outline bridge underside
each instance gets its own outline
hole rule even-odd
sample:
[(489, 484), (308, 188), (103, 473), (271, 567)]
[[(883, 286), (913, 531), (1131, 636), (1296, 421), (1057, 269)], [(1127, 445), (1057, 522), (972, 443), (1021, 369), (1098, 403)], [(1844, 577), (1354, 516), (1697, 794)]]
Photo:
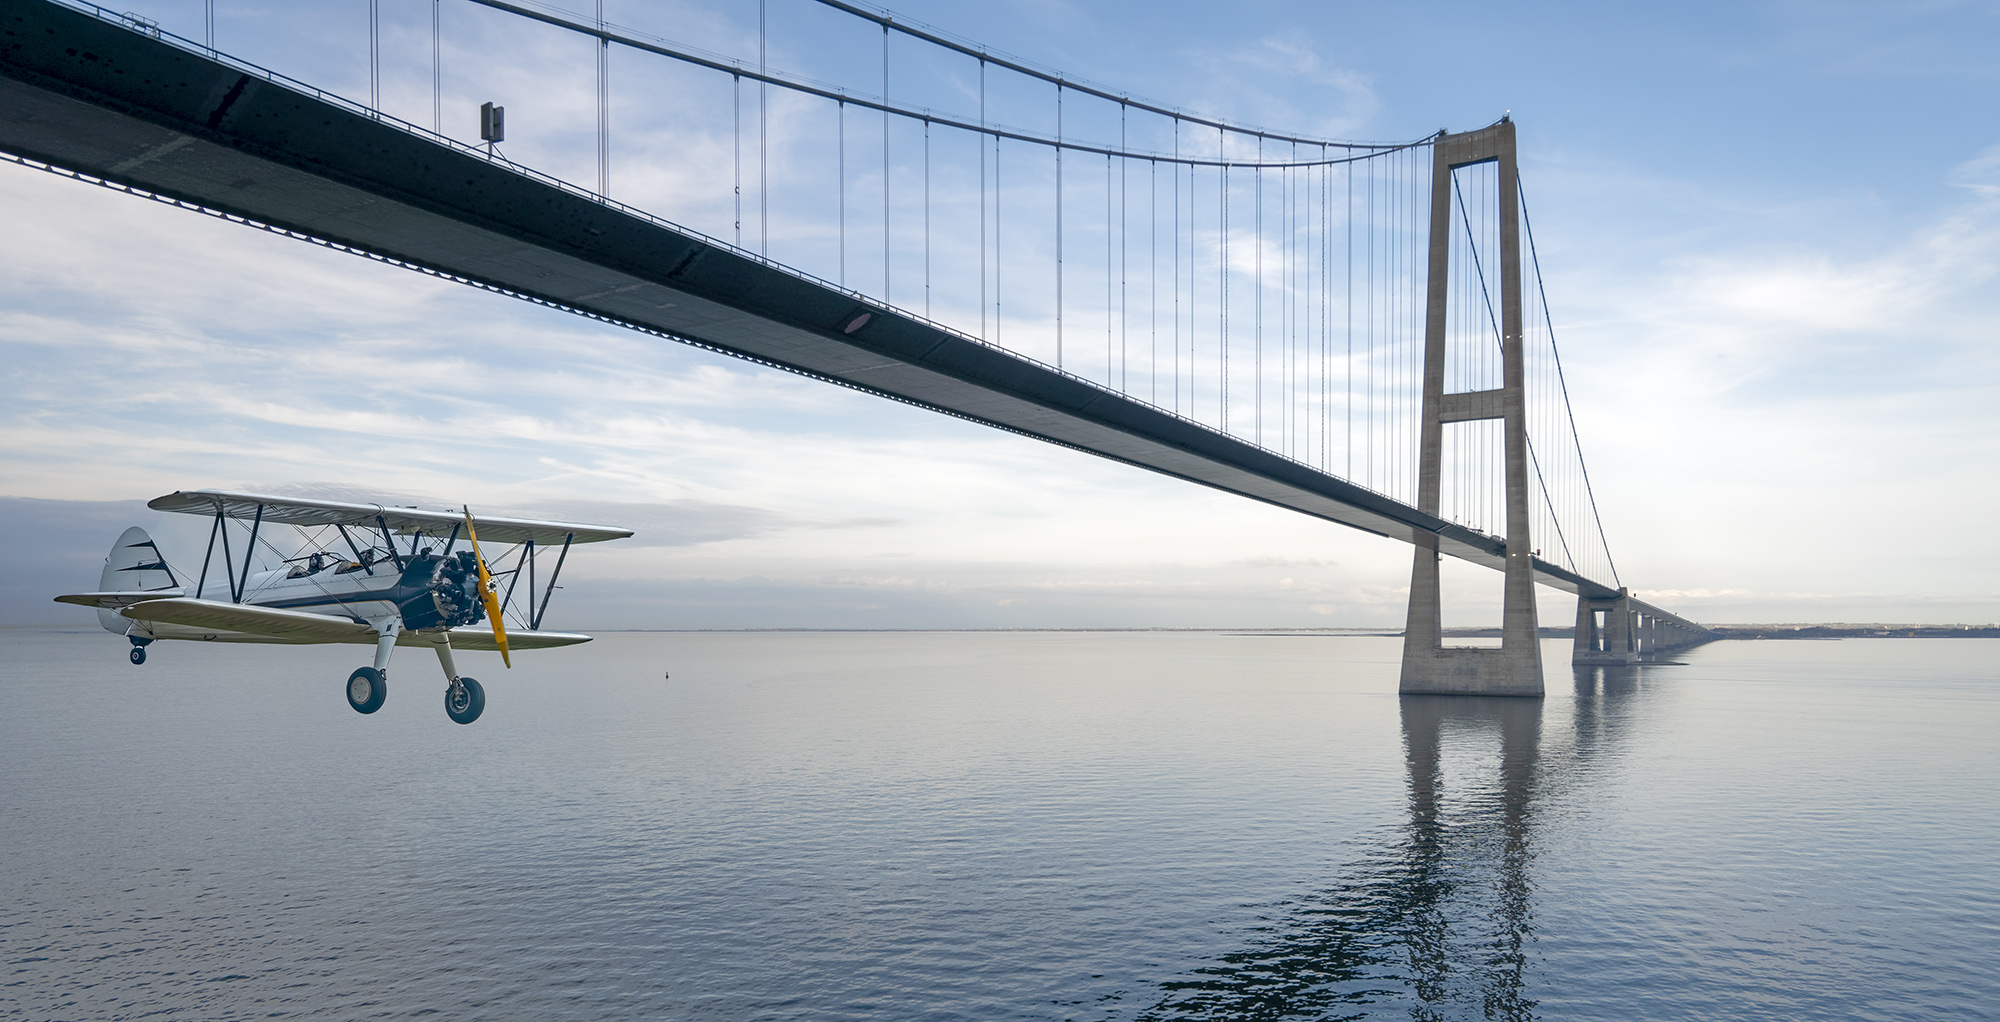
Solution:
[[(0, 0), (0, 152), (215, 210), (730, 354), (951, 414), (1414, 544), (1497, 569), (1505, 568), (1505, 542), (1045, 366), (683, 230), (534, 177), (354, 109), (81, 13), (32, 0)], [(1535, 558), (1534, 579), (1588, 599), (1616, 599), (1620, 591)]]

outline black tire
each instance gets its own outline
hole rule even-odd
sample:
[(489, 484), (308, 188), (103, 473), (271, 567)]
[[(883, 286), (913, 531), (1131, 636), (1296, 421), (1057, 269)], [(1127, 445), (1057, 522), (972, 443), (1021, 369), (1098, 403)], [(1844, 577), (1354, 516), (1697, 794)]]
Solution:
[(483, 688), (476, 680), (468, 677), (461, 677), (458, 685), (448, 686), (445, 693), (445, 709), (449, 718), (459, 724), (470, 724), (477, 720), (483, 711), (485, 703)]
[(386, 680), (383, 673), (371, 667), (360, 667), (351, 674), (346, 687), (347, 697), (351, 707), (359, 713), (370, 714), (380, 709), (386, 699)]
[(130, 651), (130, 662), (135, 665), (142, 665), (146, 659), (146, 652), (144, 648), (135, 646)]

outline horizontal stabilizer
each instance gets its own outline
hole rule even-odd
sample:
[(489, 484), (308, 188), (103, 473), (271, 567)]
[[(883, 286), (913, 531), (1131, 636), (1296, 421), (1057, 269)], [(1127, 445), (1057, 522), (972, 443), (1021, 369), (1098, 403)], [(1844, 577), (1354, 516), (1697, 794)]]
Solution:
[(377, 633), (371, 626), (347, 619), (298, 611), (198, 599), (172, 598), (142, 602), (121, 611), (123, 616), (140, 621), (268, 636), (274, 641), (302, 643), (329, 642), (374, 642)]
[(118, 610), (143, 602), (155, 600), (180, 597), (184, 592), (178, 588), (149, 591), (130, 591), (96, 592), (56, 596), (53, 601), (82, 606)]

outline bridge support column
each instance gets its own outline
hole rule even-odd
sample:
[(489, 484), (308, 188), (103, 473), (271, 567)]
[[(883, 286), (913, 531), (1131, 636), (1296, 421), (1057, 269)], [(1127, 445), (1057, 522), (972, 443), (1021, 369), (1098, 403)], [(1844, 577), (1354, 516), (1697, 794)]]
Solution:
[[(1621, 588), (1617, 597), (1579, 596), (1572, 664), (1577, 665), (1620, 665), (1638, 662), (1642, 648), (1651, 649), (1657, 640), (1647, 637), (1657, 635), (1656, 624), (1651, 632), (1642, 633), (1634, 627), (1635, 614), (1628, 589)], [(1602, 628), (1596, 623), (1599, 612), (1606, 616)]]
[[(1507, 120), (1477, 131), (1440, 136), (1434, 147), (1418, 486), (1418, 508), (1432, 516), (1439, 515), (1445, 423), (1501, 419), (1504, 444), (1506, 548), (1501, 648), (1443, 646), (1438, 543), (1434, 535), (1416, 539), (1400, 687), (1402, 694), (1466, 694), (1540, 697), (1544, 695), (1533, 579), (1522, 322), (1522, 279), (1514, 124)], [(1454, 168), (1491, 161), (1498, 163), (1502, 385), (1496, 390), (1444, 393)]]

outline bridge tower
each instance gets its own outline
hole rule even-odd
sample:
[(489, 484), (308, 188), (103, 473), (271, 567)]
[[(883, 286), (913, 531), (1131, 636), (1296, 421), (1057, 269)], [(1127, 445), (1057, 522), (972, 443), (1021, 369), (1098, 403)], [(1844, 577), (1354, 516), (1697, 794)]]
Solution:
[[(1533, 575), (1522, 308), (1522, 278), (1515, 126), (1504, 120), (1477, 131), (1439, 135), (1434, 148), (1419, 449), (1418, 508), (1433, 516), (1440, 514), (1444, 428), (1449, 423), (1495, 419), (1502, 420), (1506, 535), (1501, 648), (1445, 647), (1442, 641), (1440, 557), (1436, 535), (1420, 535), (1416, 540), (1400, 686), (1402, 694), (1469, 694), (1538, 697), (1544, 695)], [(1498, 162), (1500, 295), (1502, 386), (1492, 390), (1445, 393), (1453, 171), (1485, 162)]]

